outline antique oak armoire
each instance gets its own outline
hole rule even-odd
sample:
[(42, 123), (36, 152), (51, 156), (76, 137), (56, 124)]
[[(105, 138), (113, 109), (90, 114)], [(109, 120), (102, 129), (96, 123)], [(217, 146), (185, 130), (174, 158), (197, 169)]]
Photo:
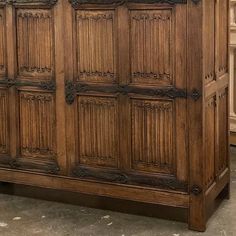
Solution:
[(228, 0), (47, 0), (0, 0), (0, 181), (76, 192), (88, 194), (175, 207), (188, 210), (189, 229), (204, 231), (216, 198), (222, 196), (229, 197), (228, 120)]

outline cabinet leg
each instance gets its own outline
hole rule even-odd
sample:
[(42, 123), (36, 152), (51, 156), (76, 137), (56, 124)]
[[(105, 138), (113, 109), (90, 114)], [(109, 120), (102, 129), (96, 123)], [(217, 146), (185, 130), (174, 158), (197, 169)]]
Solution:
[(14, 184), (6, 182), (1, 182), (0, 180), (0, 193), (7, 194), (14, 194)]
[(230, 183), (228, 183), (225, 187), (222, 192), (224, 198), (228, 200), (230, 199)]
[(196, 231), (203, 232), (206, 230), (206, 223), (207, 225), (206, 214), (205, 203), (201, 196), (199, 200), (198, 197), (190, 197), (189, 215), (188, 224), (189, 229), (192, 230)]

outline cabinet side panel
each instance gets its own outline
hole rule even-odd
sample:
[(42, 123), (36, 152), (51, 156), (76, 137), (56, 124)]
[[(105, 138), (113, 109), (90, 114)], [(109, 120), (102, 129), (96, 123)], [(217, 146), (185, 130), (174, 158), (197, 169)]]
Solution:
[(0, 75), (5, 74), (6, 66), (5, 54), (6, 55), (5, 49), (6, 51), (5, 46), (6, 48), (5, 43), (5, 36), (6, 38), (5, 31), (5, 13), (4, 9), (1, 9), (0, 7)]
[(6, 90), (0, 89), (0, 154), (8, 154), (9, 150), (9, 136), (8, 131), (9, 133), (8, 124), (8, 93)]
[(215, 178), (215, 145), (216, 125), (216, 100), (215, 96), (210, 98), (206, 101), (205, 108), (205, 128), (206, 126), (205, 135), (205, 165), (207, 169), (205, 176), (205, 186), (208, 187), (212, 184)]
[(216, 168), (217, 174), (221, 174), (225, 169), (227, 166), (228, 168), (228, 146), (227, 142), (228, 138), (228, 124), (227, 126), (228, 120), (227, 121), (228, 111), (228, 94), (227, 89), (225, 89), (219, 93), (218, 107), (219, 111), (219, 122), (218, 126), (219, 132), (219, 153)]
[(205, 83), (208, 83), (215, 79), (215, 1), (206, 1), (204, 2), (203, 19), (203, 54), (204, 60), (203, 64), (204, 68), (204, 75)]
[(218, 56), (218, 71), (219, 75), (221, 75), (228, 72), (228, 26), (229, 22), (228, 17), (228, 7), (229, 1), (227, 0), (222, 0), (218, 2), (219, 6), (218, 23), (219, 24), (217, 27), (219, 31), (218, 33), (219, 37), (218, 42), (218, 51), (219, 49)]

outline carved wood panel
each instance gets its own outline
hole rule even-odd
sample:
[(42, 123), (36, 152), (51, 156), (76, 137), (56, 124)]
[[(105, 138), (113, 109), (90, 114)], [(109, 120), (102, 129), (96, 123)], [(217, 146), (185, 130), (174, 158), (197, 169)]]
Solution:
[(78, 10), (76, 13), (76, 27), (77, 33), (76, 37), (77, 55), (77, 61), (78, 79), (83, 81), (92, 82), (106, 82), (110, 83), (114, 82), (117, 78), (116, 69), (116, 42), (115, 38), (116, 32), (116, 26), (115, 21), (116, 19), (114, 10), (98, 10), (94, 11), (90, 10)]
[(20, 76), (49, 77), (53, 75), (53, 67), (54, 62), (53, 57), (53, 27), (52, 29), (53, 15), (51, 10), (33, 9), (18, 9), (16, 14), (17, 44), (18, 73)]
[(215, 1), (204, 1), (204, 13), (203, 11), (204, 21), (203, 25), (204, 29), (203, 33), (204, 41), (203, 39), (204, 49), (204, 64), (203, 62), (204, 70), (204, 75), (205, 83), (208, 83), (215, 79), (215, 10), (216, 12), (215, 5)]
[(206, 173), (205, 180), (205, 185), (208, 187), (212, 184), (215, 178), (215, 156), (216, 158), (215, 152), (215, 148), (216, 142), (215, 144), (216, 128), (216, 98), (214, 97), (210, 97), (207, 102), (206, 100), (205, 109), (205, 123), (206, 127), (205, 134), (205, 165), (208, 170)]
[(170, 174), (173, 173), (175, 167), (173, 135), (174, 135), (174, 105), (172, 101), (161, 101), (136, 99), (132, 99), (132, 160), (133, 168), (139, 170), (158, 173), (166, 173)]
[(132, 83), (151, 84), (156, 84), (160, 83), (165, 84), (171, 84), (173, 77), (172, 71), (173, 45), (174, 36), (173, 31), (173, 21), (172, 10), (131, 10), (130, 15), (131, 26), (131, 30), (131, 73)]
[(79, 162), (83, 164), (103, 166), (112, 167), (117, 167), (118, 163), (117, 155), (118, 155), (118, 113), (118, 107), (117, 98), (113, 97), (87, 96), (78, 96), (78, 107), (79, 143)]
[(5, 40), (5, 13), (4, 9), (0, 8), (0, 75), (5, 74), (6, 66), (5, 56), (6, 51)]
[(55, 118), (55, 105), (54, 96), (49, 93), (35, 92), (19, 91), (19, 127), (20, 135), (19, 133), (20, 145), (20, 151), (22, 157), (31, 157), (48, 158), (46, 159), (54, 158), (56, 154), (56, 146), (55, 139), (56, 141)]
[(8, 153), (9, 143), (9, 139), (8, 118), (8, 93), (6, 90), (0, 89), (0, 154), (6, 154)]
[(227, 145), (228, 135), (228, 121), (227, 117), (228, 111), (228, 93), (227, 89), (222, 90), (224, 91), (220, 91), (219, 96), (218, 104), (219, 114), (219, 153), (216, 167), (217, 169), (217, 174), (221, 174), (223, 170), (224, 171), (228, 164), (228, 149)]
[[(227, 10), (228, 8), (228, 0), (220, 0), (222, 1), (218, 1), (219, 12), (218, 16), (219, 20), (218, 18), (219, 25), (215, 26), (219, 29), (218, 36), (218, 51), (219, 49), (218, 56), (218, 73), (223, 74), (227, 72), (228, 60), (228, 25), (229, 23)], [(226, 14), (224, 14), (220, 13), (222, 12)]]

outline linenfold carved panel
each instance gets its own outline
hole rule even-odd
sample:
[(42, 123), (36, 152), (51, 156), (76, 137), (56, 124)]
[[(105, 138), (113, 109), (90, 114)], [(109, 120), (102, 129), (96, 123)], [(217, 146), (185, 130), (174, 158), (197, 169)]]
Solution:
[(204, 38), (203, 42), (204, 46), (204, 64), (203, 62), (204, 70), (204, 74), (205, 82), (208, 83), (215, 79), (215, 28), (215, 1), (204, 1), (204, 6), (205, 4), (203, 16), (204, 14), (204, 34), (203, 32)]
[(158, 101), (150, 100), (132, 99), (132, 163), (134, 169), (159, 173), (165, 173), (169, 174), (173, 173), (175, 163), (173, 154), (174, 150), (173, 140), (174, 126), (173, 118), (174, 106), (171, 101)]
[(118, 132), (117, 133), (118, 115), (117, 100), (113, 97), (101, 97), (79, 96), (78, 98), (79, 110), (78, 108), (79, 142), (79, 161), (83, 164), (94, 165), (115, 167), (117, 166)]
[(209, 98), (205, 105), (205, 123), (206, 127), (205, 136), (205, 165), (208, 169), (208, 170), (205, 177), (205, 183), (206, 187), (209, 187), (213, 182), (215, 178), (215, 138), (214, 138), (216, 134), (216, 98), (214, 97), (210, 97), (212, 98)]
[(114, 11), (110, 10), (101, 10), (97, 11), (83, 10), (79, 10), (76, 14), (77, 38), (76, 42), (77, 44), (78, 72), (78, 76), (79, 80), (85, 81), (104, 82), (114, 82), (116, 79), (116, 62), (115, 25), (115, 16)]
[(18, 71), (19, 75), (26, 76), (35, 76), (40, 77), (51, 76), (53, 72), (53, 40), (52, 15), (51, 10), (27, 9), (18, 9), (17, 12), (17, 41)]
[[(218, 56), (219, 54), (219, 65), (218, 72), (222, 74), (226, 73), (227, 72), (228, 52), (228, 23), (229, 25), (228, 15), (219, 13), (219, 28), (218, 26), (219, 34), (219, 40), (218, 44), (219, 50)], [(218, 1), (220, 12), (227, 12), (228, 2), (228, 0), (220, 0), (222, 1)]]
[(55, 116), (54, 97), (50, 93), (28, 92), (21, 91), (19, 94), (19, 119), (20, 141), (21, 141), (20, 145), (21, 155), (25, 157), (42, 157), (49, 158), (47, 157), (55, 158), (55, 142), (56, 138), (55, 131)]
[(5, 47), (6, 49), (5, 44), (5, 17), (4, 10), (0, 8), (0, 75), (5, 73), (6, 66), (5, 63)]
[(8, 150), (8, 132), (9, 134), (8, 125), (8, 95), (6, 91), (4, 90), (0, 90), (0, 154), (7, 154)]
[(133, 10), (130, 12), (131, 30), (131, 72), (132, 82), (137, 83), (148, 83), (155, 84), (157, 83), (170, 84), (172, 80), (172, 74), (171, 61), (173, 57), (171, 48), (172, 46), (174, 36), (172, 32), (172, 14), (171, 10), (151, 10), (141, 11)]
[(228, 110), (228, 101), (227, 103), (228, 97), (228, 93), (227, 89), (222, 90), (219, 95), (219, 101), (218, 99), (219, 105), (218, 104), (219, 108), (219, 153), (217, 163), (217, 174), (221, 174), (225, 169), (227, 167), (228, 159), (228, 149), (227, 145), (228, 133), (228, 122), (227, 118)]

